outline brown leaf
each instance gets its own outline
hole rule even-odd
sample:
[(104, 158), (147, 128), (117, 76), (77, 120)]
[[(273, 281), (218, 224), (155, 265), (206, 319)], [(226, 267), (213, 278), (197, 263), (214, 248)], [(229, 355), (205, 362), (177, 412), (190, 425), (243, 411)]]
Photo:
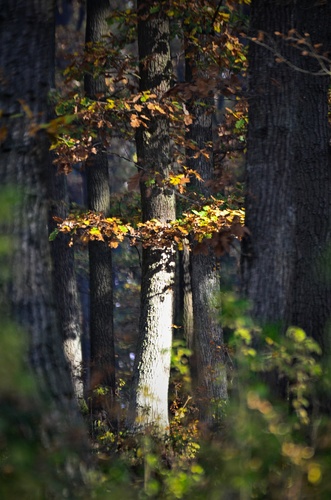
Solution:
[(264, 33), (263, 31), (259, 31), (258, 33), (257, 40), (261, 42), (264, 40)]
[(139, 190), (139, 186), (141, 177), (141, 172), (138, 172), (138, 173), (134, 175), (128, 179), (127, 184), (128, 191), (135, 191)]
[(193, 119), (192, 119), (191, 115), (184, 115), (184, 122), (186, 126), (188, 126), (192, 124), (193, 123)]

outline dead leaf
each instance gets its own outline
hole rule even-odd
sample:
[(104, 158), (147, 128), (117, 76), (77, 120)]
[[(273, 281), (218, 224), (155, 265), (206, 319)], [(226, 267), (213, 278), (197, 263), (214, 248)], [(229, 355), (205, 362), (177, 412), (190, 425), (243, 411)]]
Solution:
[(188, 126), (192, 124), (193, 122), (192, 116), (190, 115), (184, 115), (184, 122), (186, 126)]
[(138, 173), (129, 178), (128, 182), (127, 180), (127, 185), (128, 191), (138, 191), (139, 189), (140, 182), (141, 176), (141, 172), (138, 172)]
[(136, 114), (131, 114), (130, 117), (130, 124), (133, 128), (137, 128), (141, 125), (141, 121)]

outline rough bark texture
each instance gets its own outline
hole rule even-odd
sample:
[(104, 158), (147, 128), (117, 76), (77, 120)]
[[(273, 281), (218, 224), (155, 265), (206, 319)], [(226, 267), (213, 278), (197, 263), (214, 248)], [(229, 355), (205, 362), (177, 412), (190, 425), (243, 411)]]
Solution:
[[(29, 132), (32, 118), (27, 115), (31, 112), (36, 123), (46, 123), (54, 38), (54, 3), (48, 0), (25, 0), (7, 1), (1, 0), (0, 5), (0, 57), (1, 79), (0, 104), (6, 136), (1, 146), (0, 163), (0, 176), (1, 186), (13, 186), (18, 196), (13, 207), (13, 223), (7, 230), (13, 241), (13, 250), (10, 257), (9, 268), (10, 280), (2, 291), (6, 293), (11, 315), (26, 330), (30, 343), (30, 361), (36, 374), (41, 392), (50, 404), (49, 411), (44, 414), (43, 436), (57, 445), (71, 444), (72, 450), (81, 450), (86, 443), (82, 424), (78, 411), (68, 366), (64, 354), (55, 313), (51, 274), (51, 264), (48, 231), (47, 177), (49, 172), (49, 143), (44, 133), (40, 132), (32, 136)], [(23, 113), (19, 98), (31, 111)]]
[[(74, 262), (74, 251), (73, 247), (69, 247), (69, 237), (60, 233), (51, 244), (51, 251), (53, 266), (54, 289), (60, 329), (62, 336), (65, 355), (68, 361), (77, 399), (83, 398), (82, 357), (82, 348), (81, 344), (82, 332), (82, 320), (77, 287)], [(67, 179), (65, 175), (57, 175), (56, 167), (50, 165), (49, 182), (50, 214), (49, 228), (51, 233), (55, 228), (56, 224), (53, 219), (54, 216), (65, 218), (68, 214), (69, 201), (67, 187)]]
[(329, 158), (329, 135), (327, 113), (328, 76), (315, 76), (311, 73), (321, 69), (314, 58), (301, 56), (301, 51), (290, 47), (278, 37), (274, 35), (275, 31), (286, 34), (292, 27), (301, 33), (310, 33), (312, 43), (323, 43), (326, 50), (330, 45), (329, 19), (331, 6), (329, 2), (292, 1), (281, 2), (253, 0), (251, 10), (251, 27), (253, 36), (259, 30), (266, 32), (265, 43), (269, 45), (276, 44), (277, 48), (291, 64), (295, 65), (299, 70), (276, 62), (274, 54), (251, 42), (250, 50), (249, 103), (249, 120), (247, 166), (246, 224), (252, 234), (243, 245), (243, 279), (244, 291), (252, 303), (253, 315), (266, 323), (280, 324), (282, 330), (291, 324), (301, 327), (310, 335), (319, 341), (326, 353), (330, 350), (325, 328), (331, 315), (330, 283), (323, 278), (327, 264), (325, 253), (330, 242), (330, 202), (331, 174)]
[[(223, 332), (217, 314), (216, 301), (220, 291), (220, 276), (216, 256), (210, 251), (208, 255), (194, 254), (194, 244), (191, 259), (191, 282), (193, 313), (193, 334), (192, 345), (193, 355), (191, 360), (193, 384), (200, 412), (200, 419), (210, 425), (216, 422), (221, 415), (221, 403), (227, 399), (227, 387), (226, 372), (224, 364), (224, 349)], [(194, 101), (188, 103), (188, 108), (194, 117), (186, 138), (196, 144), (198, 148), (208, 153), (208, 159), (203, 154), (194, 159), (194, 151), (187, 149), (187, 165), (198, 172), (204, 182), (193, 181), (194, 189), (207, 198), (211, 193), (210, 183), (213, 179), (212, 122), (213, 97), (196, 95)], [(186, 62), (186, 81), (194, 83), (194, 78), (207, 78), (203, 68), (206, 63), (204, 55), (198, 54), (191, 48), (188, 52)], [(201, 40), (202, 47), (205, 41)], [(195, 65), (198, 58), (199, 64)]]
[[(331, 352), (330, 333), (328, 323), (331, 318), (331, 283), (328, 274), (330, 266), (331, 220), (331, 201), (330, 197), (331, 183), (330, 130), (328, 122), (328, 92), (330, 84), (330, 76), (317, 77), (307, 74), (301, 74), (298, 116), (301, 131), (298, 135), (295, 166), (296, 232), (296, 261), (292, 295), (293, 301), (291, 323), (301, 327), (318, 341), (325, 355), (330, 356)], [(323, 50), (331, 50), (331, 33), (330, 26), (331, 2), (318, 5), (307, 1), (302, 3), (301, 22), (301, 33), (309, 32), (313, 43), (323, 43)], [(300, 66), (307, 71), (316, 72), (321, 68), (314, 60), (304, 58), (300, 62)]]
[(182, 266), (182, 270), (183, 278), (182, 276), (183, 292), (183, 327), (184, 335), (187, 345), (189, 349), (193, 349), (194, 325), (193, 302), (192, 291), (191, 268), (191, 251), (188, 240), (183, 244)]
[[(168, 390), (170, 367), (172, 336), (175, 259), (174, 249), (170, 247), (162, 249), (148, 248), (143, 250), (142, 267), (141, 312), (139, 334), (139, 344), (135, 362), (133, 390), (128, 419), (129, 427), (136, 430), (150, 426), (166, 433), (169, 424), (168, 417)], [(175, 218), (175, 203), (174, 194), (158, 186), (150, 188), (146, 184), (147, 178), (155, 178), (156, 171), (165, 179), (169, 172), (170, 142), (168, 132), (168, 119), (163, 116), (151, 116), (149, 129), (139, 129), (136, 138), (138, 161), (144, 168), (141, 184), (142, 215), (144, 221), (154, 218), (164, 222)], [(171, 67), (168, 20), (161, 11), (156, 14), (149, 14), (149, 8), (152, 3), (141, 0), (138, 4), (138, 43), (140, 67), (140, 90), (151, 90), (162, 100), (162, 94), (170, 88)]]
[[(105, 388), (106, 394), (100, 398), (94, 394), (92, 401), (93, 410), (105, 409), (113, 422), (115, 416), (113, 410), (115, 387), (115, 360), (113, 314), (112, 256), (110, 248), (104, 242), (90, 242), (89, 247), (90, 291), (90, 334), (91, 356), (91, 392), (100, 386)], [(110, 190), (107, 152), (100, 147), (98, 153), (90, 157), (86, 164), (88, 205), (89, 209), (102, 212), (107, 215), (110, 207)], [(97, 2), (87, 0), (86, 44), (96, 44), (102, 42), (109, 29), (106, 20), (110, 13), (110, 7), (109, 0), (104, 0)], [(105, 79), (103, 75), (97, 77), (87, 74), (85, 78), (85, 91), (89, 98), (99, 98), (106, 93)]]

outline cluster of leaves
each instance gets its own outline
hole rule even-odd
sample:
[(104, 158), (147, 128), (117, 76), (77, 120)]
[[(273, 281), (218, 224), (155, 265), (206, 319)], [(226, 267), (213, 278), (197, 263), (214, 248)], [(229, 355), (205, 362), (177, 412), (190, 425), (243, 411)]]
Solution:
[(206, 205), (200, 210), (193, 209), (183, 214), (181, 218), (168, 222), (164, 222), (154, 219), (144, 222), (139, 222), (134, 226), (129, 222), (124, 222), (116, 217), (106, 217), (101, 213), (91, 212), (71, 214), (64, 220), (57, 217), (58, 226), (49, 237), (51, 241), (61, 232), (71, 234), (71, 246), (76, 236), (84, 244), (94, 240), (101, 241), (106, 241), (111, 248), (117, 248), (126, 236), (132, 245), (140, 243), (145, 247), (152, 246), (156, 248), (170, 247), (175, 242), (181, 251), (191, 235), (196, 243), (193, 251), (207, 253), (210, 246), (218, 256), (228, 251), (234, 237), (241, 238), (248, 230), (243, 226), (244, 218), (244, 211), (239, 209), (235, 210), (226, 208), (223, 202), (219, 202), (215, 199), (213, 204)]
[[(225, 6), (215, 7), (214, 2), (173, 0), (169, 2), (155, 2), (150, 11), (154, 14), (163, 8), (170, 19), (174, 37), (181, 38), (185, 35), (183, 48), (186, 58), (200, 59), (198, 53), (203, 50), (204, 72), (199, 71), (189, 83), (176, 82), (166, 95), (158, 96), (138, 93), (137, 60), (126, 49), (128, 42), (135, 40), (138, 16), (135, 9), (114, 10), (108, 19), (112, 30), (102, 43), (87, 45), (83, 51), (76, 51), (71, 62), (65, 70), (65, 85), (71, 90), (67, 96), (60, 96), (56, 110), (58, 118), (43, 126), (51, 136), (57, 164), (60, 171), (67, 173), (71, 170), (73, 164), (86, 161), (89, 155), (95, 153), (97, 148), (109, 149), (111, 145), (111, 138), (118, 135), (131, 140), (136, 129), (140, 127), (147, 128), (150, 117), (156, 114), (166, 115), (171, 125), (171, 135), (179, 149), (193, 146), (185, 143), (185, 128), (192, 123), (193, 118), (184, 104), (191, 99), (199, 99), (212, 95), (219, 91), (224, 95), (233, 95), (238, 91), (239, 83), (236, 74), (246, 63), (245, 51), (237, 35), (239, 27), (232, 28), (236, 21), (236, 5), (247, 2), (233, 1), (227, 2)], [(79, 94), (79, 85), (87, 74), (95, 78), (104, 77), (107, 86), (106, 93), (98, 96), (95, 102)], [(174, 160), (179, 161), (183, 155), (182, 150)], [(202, 35), (204, 42), (200, 44)], [(182, 158), (181, 164), (186, 164)]]
[(177, 100), (176, 96), (163, 96), (162, 101), (154, 94), (147, 91), (141, 93), (136, 93), (128, 97), (105, 97), (97, 101), (75, 94), (64, 102), (60, 102), (55, 109), (59, 117), (30, 132), (34, 133), (41, 128), (45, 129), (53, 143), (52, 148), (56, 155), (54, 162), (61, 173), (70, 173), (73, 165), (87, 160), (90, 155), (96, 154), (100, 148), (110, 151), (112, 138), (119, 136), (127, 140), (132, 140), (135, 130), (140, 127), (148, 129), (148, 122), (155, 116), (167, 116), (173, 126), (174, 130), (179, 130), (192, 123), (193, 119), (186, 109), (184, 103)]
[(245, 99), (241, 99), (236, 102), (234, 109), (226, 108), (226, 115), (225, 123), (221, 125), (218, 130), (218, 134), (220, 139), (220, 143), (219, 148), (224, 151), (234, 152), (243, 150), (243, 148), (246, 144), (246, 139), (248, 120), (248, 104)]

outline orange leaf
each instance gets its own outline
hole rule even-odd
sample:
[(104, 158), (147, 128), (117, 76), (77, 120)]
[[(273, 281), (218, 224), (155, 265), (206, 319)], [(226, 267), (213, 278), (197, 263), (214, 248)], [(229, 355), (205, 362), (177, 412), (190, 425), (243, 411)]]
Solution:
[(119, 244), (118, 241), (110, 241), (109, 243), (109, 247), (111, 248), (115, 248), (114, 249), (118, 247)]
[(185, 125), (189, 126), (189, 125), (193, 123), (193, 119), (192, 119), (191, 115), (184, 115), (184, 121)]
[(136, 114), (131, 114), (130, 117), (130, 124), (133, 128), (137, 128), (141, 125), (141, 121)]

